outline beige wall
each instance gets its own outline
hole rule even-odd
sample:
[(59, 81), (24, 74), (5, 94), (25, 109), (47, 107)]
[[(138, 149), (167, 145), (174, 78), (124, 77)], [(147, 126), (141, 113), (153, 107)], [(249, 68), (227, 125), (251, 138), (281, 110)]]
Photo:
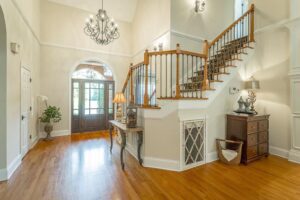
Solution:
[(0, 117), (0, 170), (6, 167), (6, 92), (7, 94), (6, 87), (6, 83), (7, 79), (6, 74), (6, 67), (7, 51), (6, 28), (4, 16), (2, 9), (0, 6), (0, 92), (0, 102), (2, 102), (0, 105), (0, 113), (2, 113)]
[(116, 92), (120, 91), (124, 83), (131, 60), (131, 25), (126, 22), (118, 21), (121, 37), (110, 44), (106, 46), (98, 45), (92, 40), (84, 34), (83, 30), (85, 23), (85, 19), (91, 14), (83, 10), (45, 1), (41, 5), (42, 20), (41, 29), (41, 38), (42, 42), (41, 55), (41, 93), (49, 97), (49, 103), (56, 106), (60, 107), (62, 111), (62, 121), (55, 126), (55, 131), (62, 131), (65, 133), (70, 133), (70, 93), (71, 95), (70, 86), (71, 74), (81, 62), (89, 60), (97, 60), (107, 64), (112, 70), (116, 83)]
[(112, 69), (114, 77), (116, 81), (116, 91), (120, 91), (122, 87), (125, 80), (128, 68), (126, 67), (130, 65), (131, 57), (125, 57), (103, 54), (95, 52), (89, 52), (80, 50), (46, 46), (42, 46), (41, 51), (41, 61), (42, 65), (41, 70), (41, 93), (49, 97), (49, 104), (57, 106), (61, 108), (62, 114), (62, 121), (55, 126), (55, 130), (64, 131), (70, 131), (70, 102), (71, 87), (70, 82), (72, 73), (80, 63), (86, 61), (90, 59), (101, 61), (105, 63)]
[(99, 51), (112, 52), (116, 53), (121, 54), (131, 55), (131, 27), (130, 23), (121, 21), (116, 21), (119, 25), (120, 33), (120, 38), (114, 41), (106, 46), (98, 45), (85, 34), (83, 29), (85, 25), (85, 21), (90, 15), (96, 13), (90, 13), (86, 11), (75, 8), (54, 3), (47, 1), (41, 1), (41, 15), (42, 19), (41, 28), (41, 39), (42, 43), (46, 44), (64, 46), (75, 48), (79, 48), (87, 50)]
[[(30, 120), (30, 132), (32, 136), (32, 142), (37, 138), (36, 123), (37, 119), (36, 106), (36, 96), (39, 91), (39, 43), (35, 36), (39, 33), (33, 32), (34, 28), (28, 23), (30, 20), (22, 16), (26, 16), (18, 7), (19, 4), (16, 4), (11, 1), (0, 0), (0, 4), (3, 10), (6, 21), (7, 29), (7, 41), (9, 46), (10, 42), (16, 42), (21, 45), (20, 53), (16, 55), (12, 54), (8, 48), (7, 51), (7, 102), (6, 106), (7, 112), (7, 124), (6, 122), (7, 130), (7, 166), (9, 166), (17, 159), (20, 154), (20, 103), (21, 99), (20, 94), (20, 76), (21, 66), (26, 66), (31, 72), (33, 83), (31, 90), (32, 92), (32, 101), (33, 109)], [(39, 13), (38, 8), (36, 6), (32, 7), (33, 13)], [(33, 0), (31, 1), (26, 1), (29, 7), (33, 4)], [(33, 17), (38, 19), (38, 15)]]
[[(165, 34), (170, 30), (171, 16), (170, 12), (170, 8), (171, 0), (142, 0), (138, 2), (136, 12), (132, 25), (132, 34), (133, 38), (132, 45), (132, 51), (134, 55), (134, 60), (136, 62), (141, 62), (142, 56), (146, 48), (151, 48), (148, 50), (153, 50), (153, 45), (155, 45), (155, 41)], [(166, 49), (168, 47), (168, 38), (167, 40), (163, 40)], [(139, 57), (137, 60), (135, 57)]]
[(234, 0), (212, 0), (206, 1), (206, 10), (202, 13), (194, 13), (194, 5), (195, 1), (187, 0), (171, 0), (171, 29), (179, 32), (203, 38), (210, 40), (213, 39), (224, 30), (233, 22), (234, 18)]

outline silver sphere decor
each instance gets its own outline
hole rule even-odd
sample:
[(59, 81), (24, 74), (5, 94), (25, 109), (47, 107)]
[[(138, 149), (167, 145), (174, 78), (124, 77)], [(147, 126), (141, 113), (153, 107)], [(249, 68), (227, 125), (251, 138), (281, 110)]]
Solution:
[(92, 39), (98, 44), (103, 45), (107, 45), (116, 39), (118, 39), (120, 36), (118, 25), (114, 20), (109, 18), (106, 11), (103, 7), (103, 0), (102, 1), (102, 7), (95, 16), (91, 15), (86, 21), (86, 26), (85, 24), (84, 30), (85, 34), (89, 36)]

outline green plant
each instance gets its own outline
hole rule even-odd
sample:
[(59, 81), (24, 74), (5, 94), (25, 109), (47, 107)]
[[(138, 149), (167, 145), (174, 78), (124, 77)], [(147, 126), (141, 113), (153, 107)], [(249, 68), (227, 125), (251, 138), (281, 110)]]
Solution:
[(48, 106), (44, 111), (41, 117), (39, 118), (42, 123), (49, 123), (53, 122), (54, 123), (59, 123), (57, 122), (61, 121), (61, 117), (62, 117), (61, 113), (60, 108), (58, 108), (54, 106)]

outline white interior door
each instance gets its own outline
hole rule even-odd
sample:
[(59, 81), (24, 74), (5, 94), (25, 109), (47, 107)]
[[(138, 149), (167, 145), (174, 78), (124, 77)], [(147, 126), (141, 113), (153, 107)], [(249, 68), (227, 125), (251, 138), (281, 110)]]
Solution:
[(29, 149), (29, 125), (30, 111), (31, 87), (31, 80), (30, 71), (22, 67), (21, 70), (21, 154), (22, 158), (25, 156)]

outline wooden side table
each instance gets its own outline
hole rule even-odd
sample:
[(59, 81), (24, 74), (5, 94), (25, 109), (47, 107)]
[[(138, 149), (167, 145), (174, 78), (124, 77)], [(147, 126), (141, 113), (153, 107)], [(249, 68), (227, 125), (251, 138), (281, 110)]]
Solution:
[(227, 114), (227, 128), (226, 139), (231, 140), (239, 140), (244, 142), (242, 153), (242, 162), (246, 164), (253, 161), (269, 155), (269, 115), (257, 115), (235, 114)]
[(123, 170), (125, 169), (125, 165), (123, 157), (123, 155), (126, 145), (126, 134), (130, 132), (130, 133), (134, 133), (138, 134), (138, 147), (137, 151), (138, 159), (141, 166), (143, 162), (143, 161), (141, 157), (141, 147), (143, 143), (143, 129), (142, 127), (132, 128), (128, 128), (127, 129), (126, 124), (124, 124), (115, 120), (111, 120), (110, 122), (109, 120), (110, 135), (110, 139), (111, 143), (110, 150), (112, 153), (113, 145), (113, 136), (112, 138), (113, 127), (117, 128), (120, 132), (122, 140), (121, 147), (120, 157), (121, 165)]

